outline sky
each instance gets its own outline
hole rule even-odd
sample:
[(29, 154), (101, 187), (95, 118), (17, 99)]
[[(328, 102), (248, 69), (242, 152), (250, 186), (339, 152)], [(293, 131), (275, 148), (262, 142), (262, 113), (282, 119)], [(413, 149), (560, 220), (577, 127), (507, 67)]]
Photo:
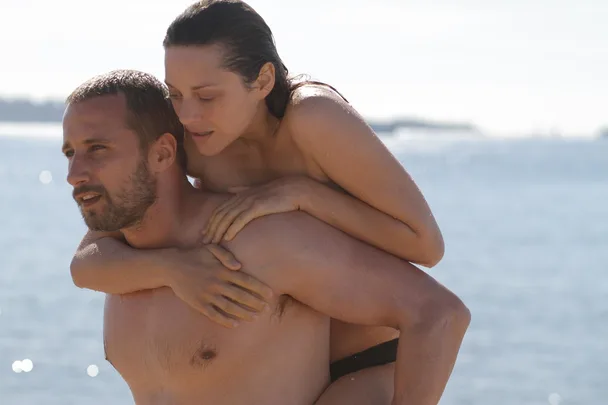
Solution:
[[(370, 118), (417, 117), (441, 120), (471, 121), (484, 130), (504, 133), (557, 131), (565, 135), (589, 134), (608, 124), (608, 0), (327, 0), (250, 0), (250, 4), (263, 16), (273, 31), (279, 52), (292, 74), (307, 73), (338, 88), (363, 115)], [(24, 97), (38, 99), (61, 99), (79, 84), (93, 75), (120, 68), (144, 70), (164, 79), (162, 38), (168, 25), (193, 0), (106, 0), (99, 2), (68, 0), (2, 0), (0, 19), (0, 97)]]

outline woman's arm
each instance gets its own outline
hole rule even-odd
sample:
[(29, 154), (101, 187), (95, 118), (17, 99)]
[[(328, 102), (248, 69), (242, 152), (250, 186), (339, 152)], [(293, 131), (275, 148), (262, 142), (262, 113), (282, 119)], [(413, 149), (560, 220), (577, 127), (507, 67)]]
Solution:
[(310, 183), (309, 192), (303, 195), (298, 208), (359, 239), (409, 261), (431, 268), (440, 261), (444, 253), (444, 245), (441, 232), (427, 203), (418, 187), (400, 163), (353, 108), (337, 95), (328, 90), (303, 86), (296, 95), (294, 104), (286, 117), (290, 131), (295, 141), (305, 155), (310, 156), (328, 177), (352, 196), (339, 192), (319, 183)]

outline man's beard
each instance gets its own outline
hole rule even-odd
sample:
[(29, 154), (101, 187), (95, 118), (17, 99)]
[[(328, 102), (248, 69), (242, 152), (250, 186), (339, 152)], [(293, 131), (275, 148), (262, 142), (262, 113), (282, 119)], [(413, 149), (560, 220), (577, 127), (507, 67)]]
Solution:
[(112, 232), (127, 228), (132, 227), (140, 223), (149, 207), (156, 201), (156, 184), (155, 180), (148, 170), (146, 162), (142, 159), (139, 163), (133, 174), (127, 179), (127, 185), (118, 192), (112, 197), (102, 187), (85, 190), (86, 186), (79, 190), (79, 192), (90, 191), (95, 191), (100, 193), (105, 201), (105, 207), (100, 211), (87, 211), (80, 208), (84, 220), (89, 229), (93, 231)]

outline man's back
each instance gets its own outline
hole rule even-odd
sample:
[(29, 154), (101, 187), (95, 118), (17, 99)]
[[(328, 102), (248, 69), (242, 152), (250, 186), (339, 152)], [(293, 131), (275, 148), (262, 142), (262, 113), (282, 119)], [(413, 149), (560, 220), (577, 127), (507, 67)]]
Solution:
[[(269, 310), (260, 315), (259, 319), (230, 329), (218, 325), (183, 302), (168, 287), (123, 295), (107, 295), (104, 322), (104, 340), (108, 359), (129, 385), (137, 404), (164, 404), (179, 405), (208, 403), (216, 405), (261, 404), (311, 405), (327, 385), (329, 357), (329, 318), (285, 296), (275, 297)], [(198, 218), (192, 218), (177, 240), (167, 240), (165, 246), (189, 247), (198, 242), (199, 226)], [(255, 269), (250, 273), (255, 276)]]

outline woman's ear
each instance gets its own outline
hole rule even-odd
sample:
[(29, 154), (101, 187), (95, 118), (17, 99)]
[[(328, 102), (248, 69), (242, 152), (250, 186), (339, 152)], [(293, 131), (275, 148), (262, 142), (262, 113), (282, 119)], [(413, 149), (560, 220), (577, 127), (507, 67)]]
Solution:
[(273, 89), (275, 84), (276, 72), (274, 64), (271, 62), (267, 62), (261, 68), (257, 78), (253, 85), (254, 89), (257, 90), (259, 99), (264, 99)]

